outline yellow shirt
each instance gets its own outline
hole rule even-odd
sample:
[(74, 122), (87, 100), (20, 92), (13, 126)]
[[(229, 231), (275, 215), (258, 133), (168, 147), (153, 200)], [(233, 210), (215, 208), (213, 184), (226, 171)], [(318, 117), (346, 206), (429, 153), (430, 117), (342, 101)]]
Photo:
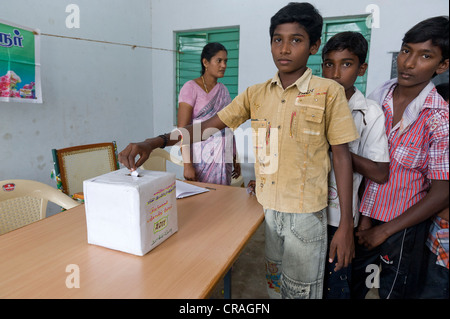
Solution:
[(319, 211), (327, 206), (328, 174), (330, 170), (329, 145), (345, 144), (359, 137), (342, 87), (334, 81), (314, 76), (309, 68), (294, 84), (283, 90), (278, 74), (271, 80), (250, 87), (234, 99), (232, 103), (218, 113), (219, 118), (229, 127), (235, 129), (247, 120), (251, 119), (255, 157), (256, 194), (259, 201), (265, 209), (271, 209), (288, 213), (307, 213)]

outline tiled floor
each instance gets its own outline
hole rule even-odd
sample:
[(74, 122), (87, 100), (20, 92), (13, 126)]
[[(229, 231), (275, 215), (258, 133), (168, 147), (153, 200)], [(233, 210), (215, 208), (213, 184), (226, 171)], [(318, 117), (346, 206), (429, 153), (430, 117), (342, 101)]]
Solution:
[[(232, 299), (267, 299), (268, 297), (266, 290), (265, 280), (264, 251), (264, 221), (249, 241), (232, 268), (232, 295)], [(215, 289), (210, 298), (217, 299), (223, 299), (223, 281), (222, 279)]]

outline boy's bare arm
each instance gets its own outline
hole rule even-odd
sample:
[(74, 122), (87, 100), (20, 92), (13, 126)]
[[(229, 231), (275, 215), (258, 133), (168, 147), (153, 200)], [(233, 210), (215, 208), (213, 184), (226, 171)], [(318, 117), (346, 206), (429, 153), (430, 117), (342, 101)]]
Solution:
[[(133, 170), (142, 165), (148, 158), (153, 150), (164, 145), (164, 139), (160, 137), (154, 137), (145, 140), (145, 141), (137, 143), (130, 143), (124, 150), (119, 153), (119, 160), (126, 168)], [(201, 139), (206, 139), (217, 131), (225, 128), (226, 126), (216, 114), (215, 116), (197, 125), (201, 125), (201, 135), (193, 137), (193, 125), (186, 126), (182, 129), (183, 135), (183, 144), (190, 144), (201, 141)], [(168, 141), (166, 146), (172, 146), (179, 142), (182, 138), (174, 139), (170, 138), (170, 133), (165, 134)], [(139, 158), (136, 162), (136, 156), (139, 155)], [(209, 129), (217, 129), (215, 130), (207, 130)]]
[(389, 177), (389, 162), (375, 162), (373, 161), (353, 153), (351, 153), (353, 168), (354, 171), (375, 182), (379, 184), (383, 184), (387, 182)]
[(438, 213), (437, 216), (438, 216), (443, 219), (447, 221), (448, 223), (449, 219), (449, 208), (447, 205), (447, 207)]
[[(197, 181), (195, 170), (193, 166), (193, 155), (191, 149), (191, 145), (186, 145), (180, 148), (182, 158), (184, 166), (184, 170), (183, 175), (186, 180), (193, 181)], [(179, 104), (177, 118), (178, 119), (177, 126), (182, 128), (192, 123), (192, 113), (193, 107), (189, 104), (184, 102), (180, 102)]]
[(353, 179), (351, 156), (347, 144), (342, 144), (331, 146), (333, 155), (333, 164), (335, 172), (340, 205), (341, 215), (339, 227), (334, 236), (330, 246), (330, 253), (329, 258), (331, 262), (337, 253), (337, 265), (335, 270), (348, 266), (354, 256), (353, 222), (352, 205)]
[(356, 234), (359, 238), (358, 242), (371, 249), (383, 243), (388, 237), (397, 232), (420, 223), (438, 213), (448, 206), (449, 196), (449, 182), (446, 180), (433, 180), (432, 185), (426, 196), (399, 216), (388, 222), (370, 229), (357, 232)]

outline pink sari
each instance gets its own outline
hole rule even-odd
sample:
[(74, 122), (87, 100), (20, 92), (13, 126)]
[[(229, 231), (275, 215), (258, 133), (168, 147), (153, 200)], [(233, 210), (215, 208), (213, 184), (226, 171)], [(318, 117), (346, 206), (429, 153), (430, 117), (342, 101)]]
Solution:
[[(217, 132), (206, 140), (200, 143), (196, 143), (192, 145), (193, 159), (193, 163), (198, 181), (218, 184), (229, 185), (231, 181), (231, 176), (233, 165), (233, 154), (235, 154), (235, 145), (233, 135), (229, 129), (225, 129)], [(227, 88), (222, 83), (218, 83), (208, 94), (192, 80), (185, 83), (180, 91), (179, 98), (179, 102), (187, 103), (193, 107), (193, 113), (192, 115), (193, 123), (204, 121), (214, 116), (219, 111), (232, 102)]]

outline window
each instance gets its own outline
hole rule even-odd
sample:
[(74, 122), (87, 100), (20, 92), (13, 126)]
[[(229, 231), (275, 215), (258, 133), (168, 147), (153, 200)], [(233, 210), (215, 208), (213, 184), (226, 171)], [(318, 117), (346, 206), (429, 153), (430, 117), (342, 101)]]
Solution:
[[(344, 17), (324, 19), (324, 23), (322, 35), (322, 42), (318, 52), (316, 55), (309, 57), (308, 65), (312, 70), (314, 75), (321, 76), (322, 72), (321, 66), (322, 62), (322, 49), (326, 42), (334, 35), (340, 32), (351, 31), (360, 32), (368, 42), (370, 47), (371, 30), (366, 24), (367, 16), (358, 16), (356, 17), (352, 17), (344, 18)], [(367, 73), (362, 77), (358, 77), (355, 83), (355, 85), (365, 96), (367, 79)], [(368, 53), (366, 62), (368, 61), (369, 53)]]
[(238, 94), (238, 79), (239, 45), (239, 28), (205, 30), (194, 32), (178, 32), (176, 35), (176, 47), (177, 51), (176, 60), (176, 108), (178, 111), (178, 97), (181, 87), (188, 81), (197, 78), (201, 75), (201, 64), (200, 60), (202, 49), (207, 43), (214, 42), (218, 42), (224, 45), (228, 52), (228, 58), (227, 69), (224, 77), (218, 80), (228, 88), (232, 99)]

